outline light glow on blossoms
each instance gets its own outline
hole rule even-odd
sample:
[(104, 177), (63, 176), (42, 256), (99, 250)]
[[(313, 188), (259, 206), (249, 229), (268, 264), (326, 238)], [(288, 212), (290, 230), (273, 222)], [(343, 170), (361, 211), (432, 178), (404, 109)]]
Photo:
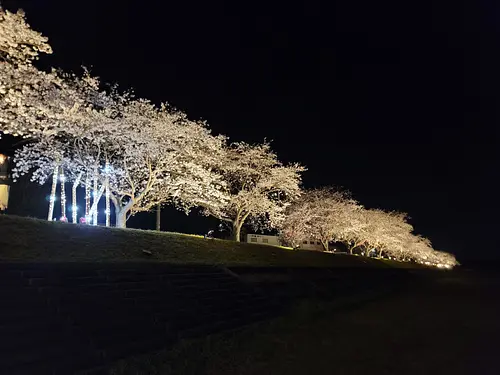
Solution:
[(343, 242), (349, 249), (352, 255), (355, 251), (363, 256), (375, 256), (391, 260), (416, 262), (434, 268), (449, 269), (458, 264), (453, 255), (433, 249), (431, 242), (427, 239), (413, 232), (413, 228), (408, 222), (408, 217), (405, 213), (376, 210), (368, 210), (362, 207), (347, 194), (330, 188), (307, 191), (287, 209), (287, 214), (281, 229), (281, 235), (284, 241), (295, 247), (300, 247), (301, 241), (313, 239), (322, 243), (325, 251), (328, 251), (328, 242)]
[[(128, 219), (136, 213), (150, 211), (157, 206), (172, 204), (187, 213), (192, 207), (200, 207), (204, 213), (229, 224), (235, 240), (239, 240), (242, 226), (247, 223), (258, 229), (278, 229), (285, 240), (295, 248), (306, 238), (321, 241), (326, 252), (331, 241), (342, 241), (352, 254), (415, 262), (444, 269), (451, 268), (458, 263), (451, 254), (435, 250), (429, 240), (414, 233), (405, 213), (366, 209), (346, 193), (331, 189), (301, 190), (301, 175), (306, 169), (298, 163), (283, 165), (268, 143), (252, 145), (243, 142), (228, 144), (226, 137), (212, 135), (206, 123), (189, 119), (186, 115), (165, 103), (158, 106), (146, 99), (136, 98), (131, 92), (120, 92), (115, 88), (105, 90), (99, 80), (84, 69), (83, 75), (69, 74), (54, 70), (48, 73), (37, 69), (32, 63), (40, 53), (53, 53), (46, 37), (28, 27), (23, 12), (11, 13), (0, 8), (0, 133), (22, 137), (22, 146), (15, 151), (12, 179), (29, 174), (32, 182), (43, 184), (52, 181), (47, 219), (53, 221), (57, 187), (60, 181), (61, 215), (66, 218), (65, 182), (72, 183), (72, 222), (77, 223), (77, 189), (85, 189), (85, 205), (82, 209), (86, 224), (98, 225), (99, 199), (105, 194), (106, 226), (110, 226), (110, 210), (113, 205), (117, 227), (125, 228)], [(6, 161), (1, 155), (0, 164)]]
[(292, 201), (300, 196), (301, 173), (306, 169), (298, 164), (283, 165), (267, 143), (252, 145), (241, 142), (232, 144), (225, 149), (224, 158), (218, 168), (219, 173), (226, 188), (222, 191), (227, 197), (218, 205), (207, 206), (201, 205), (205, 209), (205, 213), (230, 224), (234, 240), (239, 241), (241, 227), (248, 221), (257, 229), (279, 228), (284, 218), (285, 209)]

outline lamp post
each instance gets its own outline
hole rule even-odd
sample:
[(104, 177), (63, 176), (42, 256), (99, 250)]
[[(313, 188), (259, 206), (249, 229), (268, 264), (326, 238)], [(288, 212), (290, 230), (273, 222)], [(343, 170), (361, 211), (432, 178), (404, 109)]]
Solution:
[(9, 167), (9, 159), (6, 155), (0, 154), (0, 212), (4, 212), (8, 207), (9, 192), (10, 188)]

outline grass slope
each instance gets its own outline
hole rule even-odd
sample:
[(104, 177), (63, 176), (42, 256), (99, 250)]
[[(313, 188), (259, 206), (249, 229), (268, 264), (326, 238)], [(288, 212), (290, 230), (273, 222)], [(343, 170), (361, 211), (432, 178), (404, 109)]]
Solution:
[(500, 337), (500, 301), (490, 296), (499, 295), (500, 282), (496, 278), (496, 285), (491, 285), (492, 278), (486, 278), (484, 284), (469, 284), (469, 275), (450, 274), (450, 279), (413, 288), (406, 293), (373, 300), (354, 307), (341, 308), (333, 302), (303, 301), (285, 316), (239, 329), (193, 340), (184, 340), (171, 349), (120, 361), (111, 370), (111, 375), (165, 374), (192, 375), (239, 375), (272, 374), (301, 375), (305, 374), (324, 375), (379, 375), (434, 375), (452, 374), (457, 375), (500, 374), (500, 367), (498, 363), (498, 345), (494, 345), (494, 337)]
[[(345, 255), (338, 255), (309, 251), (297, 251), (280, 247), (242, 243), (213, 239), (205, 239), (199, 236), (174, 233), (86, 226), (4, 215), (0, 215), (0, 261), (84, 261), (88, 262), (157, 260), (177, 264), (204, 264), (233, 266), (237, 265), (295, 267), (395, 267), (407, 266), (398, 263)], [(151, 251), (151, 255), (144, 254), (143, 250)]]

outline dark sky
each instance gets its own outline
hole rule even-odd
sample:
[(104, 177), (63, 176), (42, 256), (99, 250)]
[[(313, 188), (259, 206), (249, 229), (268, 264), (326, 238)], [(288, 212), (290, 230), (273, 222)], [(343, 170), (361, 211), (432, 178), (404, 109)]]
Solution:
[(283, 161), (301, 161), (310, 169), (304, 176), (304, 186), (338, 185), (348, 189), (366, 206), (407, 211), (417, 231), (431, 238), (437, 248), (456, 253), (461, 259), (499, 257), (495, 238), (498, 204), (498, 121), (500, 50), (500, 4), (483, 0), (406, 2), (400, 0), (380, 1), (365, 0), (264, 2), (162, 1), (4, 1), (6, 9), (24, 8), (31, 26), (49, 37), (55, 54), (40, 63), (77, 71), (81, 64), (93, 67), (93, 72), (107, 82), (117, 82), (124, 88), (133, 87), (137, 94), (157, 102), (168, 101), (193, 117), (207, 119), (214, 132), (227, 134), (232, 140), (259, 141), (269, 138)]

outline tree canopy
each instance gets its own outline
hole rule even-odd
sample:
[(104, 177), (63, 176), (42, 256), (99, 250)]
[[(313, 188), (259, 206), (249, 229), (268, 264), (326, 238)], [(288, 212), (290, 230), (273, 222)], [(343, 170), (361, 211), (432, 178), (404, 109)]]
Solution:
[(457, 262), (450, 254), (434, 250), (429, 240), (419, 235), (414, 234), (412, 225), (408, 223), (408, 215), (400, 212), (388, 212), (377, 209), (366, 209), (351, 197), (349, 193), (331, 188), (323, 188), (306, 191), (291, 205), (287, 209), (285, 218), (281, 230), (281, 236), (287, 243), (294, 247), (299, 247), (304, 240), (314, 239), (321, 242), (325, 251), (329, 251), (329, 242), (342, 242), (350, 249), (351, 255), (356, 248), (364, 255), (370, 256), (374, 255), (402, 261), (415, 261), (420, 263), (436, 265), (442, 267), (453, 267)]
[[(321, 242), (324, 250), (329, 251), (329, 242), (344, 242), (352, 252), (361, 249), (364, 255), (376, 254), (399, 260), (410, 260), (447, 267), (457, 263), (452, 255), (434, 250), (429, 240), (414, 233), (405, 213), (366, 209), (347, 192), (326, 188), (301, 191), (302, 173), (307, 169), (299, 163), (283, 164), (268, 143), (252, 144), (241, 142), (229, 143), (226, 136), (212, 134), (206, 122), (191, 119), (184, 113), (165, 103), (157, 105), (146, 99), (135, 97), (133, 93), (120, 91), (117, 85), (107, 86), (85, 69), (82, 74), (69, 74), (58, 70), (42, 71), (35, 66), (40, 53), (51, 54), (52, 50), (46, 37), (30, 28), (22, 11), (12, 13), (0, 8), (0, 134), (10, 134), (21, 139), (20, 145), (14, 154), (13, 179), (29, 174), (32, 181), (43, 184), (52, 179), (52, 191), (48, 218), (52, 220), (53, 199), (58, 179), (64, 192), (65, 183), (72, 183), (73, 203), (78, 186), (85, 189), (86, 215), (94, 214), (94, 225), (97, 220), (96, 208), (101, 196), (106, 196), (106, 224), (109, 225), (109, 204), (114, 203), (117, 227), (126, 227), (127, 217), (163, 204), (172, 204), (187, 212), (193, 207), (200, 207), (203, 212), (230, 224), (234, 239), (239, 241), (242, 225), (249, 224), (256, 228), (279, 230), (283, 239), (294, 247), (310, 237)], [(62, 200), (63, 213), (65, 209), (65, 196)]]

